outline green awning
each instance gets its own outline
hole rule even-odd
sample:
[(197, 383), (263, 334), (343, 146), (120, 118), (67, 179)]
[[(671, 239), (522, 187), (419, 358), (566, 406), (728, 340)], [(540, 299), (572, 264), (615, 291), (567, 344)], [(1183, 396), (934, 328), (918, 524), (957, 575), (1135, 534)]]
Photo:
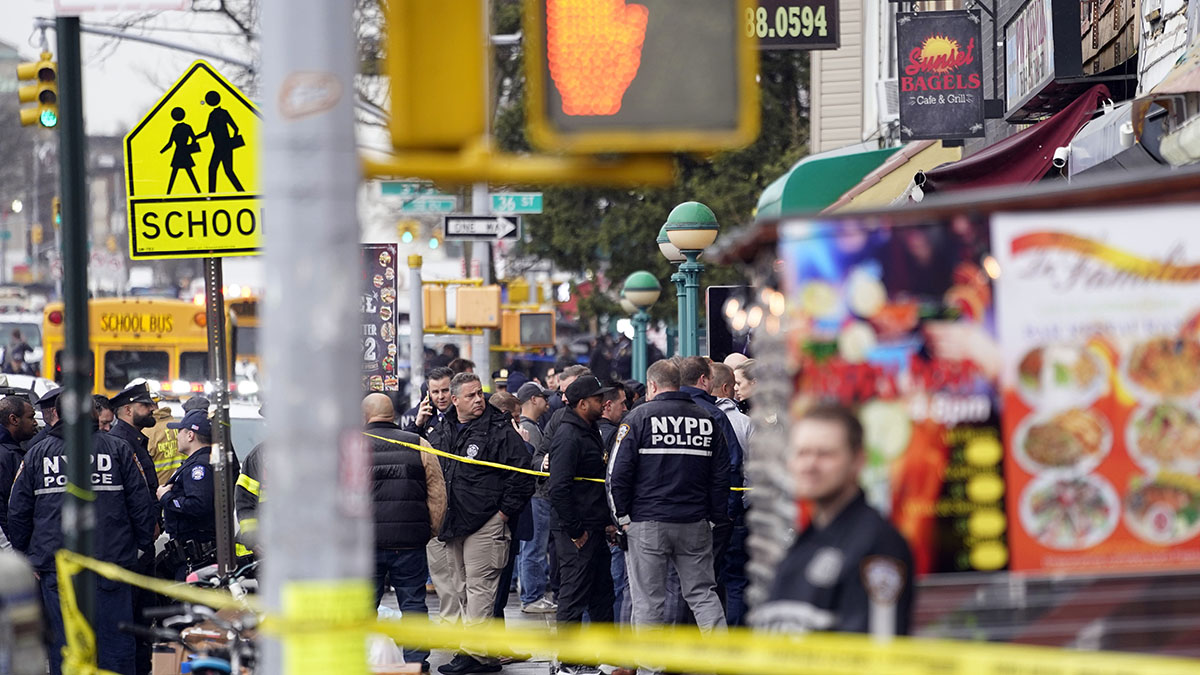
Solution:
[(756, 219), (762, 220), (798, 213), (817, 212), (833, 203), (902, 147), (895, 147), (862, 151), (863, 144), (808, 156), (800, 160), (786, 173), (767, 187), (758, 201)]

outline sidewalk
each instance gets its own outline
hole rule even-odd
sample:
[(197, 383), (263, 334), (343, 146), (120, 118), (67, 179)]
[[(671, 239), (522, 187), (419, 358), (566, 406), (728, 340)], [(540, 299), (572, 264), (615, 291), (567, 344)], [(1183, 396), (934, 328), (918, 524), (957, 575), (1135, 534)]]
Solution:
[[(531, 660), (505, 665), (502, 672), (506, 675), (550, 675), (553, 671), (553, 655), (536, 655)], [(553, 614), (527, 614), (520, 612), (521, 601), (515, 592), (510, 594), (509, 601), (505, 611), (505, 619), (507, 623), (539, 624), (549, 626), (557, 625)], [(449, 663), (455, 654), (445, 650), (435, 650), (430, 654), (431, 674), (436, 675), (438, 666)], [(439, 607), (438, 599), (435, 594), (427, 594), (426, 600), (430, 615), (436, 615)], [(393, 609), (398, 609), (395, 593), (389, 590), (383, 597), (382, 604)]]

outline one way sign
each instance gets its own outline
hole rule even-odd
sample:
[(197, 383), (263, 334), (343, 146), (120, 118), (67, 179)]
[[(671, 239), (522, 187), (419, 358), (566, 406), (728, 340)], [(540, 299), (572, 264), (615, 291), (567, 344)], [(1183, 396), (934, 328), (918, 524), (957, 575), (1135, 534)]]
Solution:
[(443, 231), (445, 240), (494, 241), (510, 239), (518, 239), (520, 235), (520, 218), (515, 216), (485, 216), (449, 215), (443, 217)]

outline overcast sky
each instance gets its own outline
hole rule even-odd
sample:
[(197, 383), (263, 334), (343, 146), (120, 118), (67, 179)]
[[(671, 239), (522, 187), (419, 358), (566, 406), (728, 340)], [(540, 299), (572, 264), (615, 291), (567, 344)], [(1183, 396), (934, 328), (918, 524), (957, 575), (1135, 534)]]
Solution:
[[(166, 48), (86, 34), (82, 37), (85, 114), (88, 134), (124, 136), (155, 102), (198, 56)], [(137, 31), (143, 35), (245, 59), (247, 53), (239, 40), (214, 34), (231, 30), (232, 24), (183, 12), (165, 12), (148, 23), (149, 29)], [(0, 0), (0, 40), (16, 46), (24, 56), (36, 56), (40, 51), (40, 36), (33, 28), (34, 17), (54, 18), (54, 0)], [(85, 14), (82, 18), (83, 24), (113, 24), (129, 15), (111, 14)], [(46, 33), (52, 52), (57, 52), (55, 33), (51, 30)], [(230, 67), (216, 60), (208, 59), (218, 71), (226, 72)]]

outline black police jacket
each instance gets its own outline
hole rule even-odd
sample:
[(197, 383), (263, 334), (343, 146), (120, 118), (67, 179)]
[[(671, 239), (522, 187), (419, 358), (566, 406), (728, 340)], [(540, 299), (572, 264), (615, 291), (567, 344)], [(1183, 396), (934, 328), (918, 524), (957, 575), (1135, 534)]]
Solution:
[(605, 450), (606, 456), (608, 451), (611, 447), (618, 429), (618, 424), (602, 416), (597, 423)]
[[(375, 548), (380, 549), (410, 549), (424, 547), (431, 537), (431, 518), (427, 501), (426, 473), (418, 450), (368, 436), (373, 458), (372, 495), (375, 535)], [(421, 438), (415, 434), (403, 431), (396, 425), (388, 422), (377, 422), (366, 425), (366, 434), (419, 445)]]
[(575, 480), (579, 478), (604, 479), (607, 457), (598, 426), (580, 417), (574, 409), (568, 410), (551, 441), (551, 459), (549, 483), (549, 499), (552, 507), (551, 518), (551, 529), (565, 531), (572, 540), (581, 537), (585, 531), (612, 524), (607, 508), (604, 484), (593, 480)]
[[(500, 510), (511, 520), (520, 515), (531, 497), (534, 489), (533, 475), (441, 458), (447, 493), (447, 511), (439, 537), (443, 541), (466, 536), (475, 532)], [(511, 415), (486, 404), (482, 415), (460, 427), (455, 407), (451, 406), (442, 420), (427, 434), (427, 439), (434, 448), (463, 457), (528, 469), (530, 456), (521, 438), (513, 427)]]
[(148, 438), (140, 431), (128, 423), (120, 419), (115, 419), (109, 433), (129, 443), (133, 450), (137, 461), (145, 475), (145, 482), (151, 494), (155, 494), (159, 486), (157, 475), (153, 460), (148, 451)]
[(191, 454), (165, 485), (171, 486), (158, 502), (163, 511), (165, 528), (170, 537), (180, 542), (215, 543), (215, 487), (210, 459), (211, 447), (204, 447)]
[(688, 395), (680, 392), (661, 392), (651, 401), (639, 406), (625, 416), (618, 428), (610, 454), (608, 469), (608, 492), (613, 518), (622, 525), (626, 520), (686, 523), (705, 520), (715, 523), (728, 522), (729, 458), (723, 435), (710, 415), (694, 403)]
[[(90, 459), (96, 530), (94, 557), (128, 568), (136, 563), (139, 549), (148, 550), (153, 542), (155, 519), (152, 500), (145, 487), (145, 481), (127, 444), (100, 431), (93, 422)], [(8, 535), (15, 549), (26, 554), (37, 571), (49, 571), (55, 569), (54, 554), (63, 544), (61, 510), (67, 487), (67, 462), (64, 437), (65, 425), (56, 425), (43, 441), (28, 451), (20, 468), (9, 499)]]
[(7, 521), (7, 507), (9, 498), (14, 480), (23, 458), (24, 452), (20, 445), (11, 435), (6, 428), (0, 427), (0, 499), (0, 527), (6, 534), (8, 530)]
[(801, 533), (777, 569), (767, 602), (755, 610), (750, 622), (761, 628), (786, 632), (829, 631), (867, 633), (871, 627), (870, 599), (891, 600), (889, 610), (896, 634), (909, 635), (913, 608), (913, 560), (910, 548), (901, 534), (882, 516), (868, 505), (861, 493), (823, 529), (810, 526)]
[[(538, 422), (548, 420), (542, 430), (542, 439), (538, 447), (534, 449), (531, 466), (537, 470), (541, 471), (545, 458), (550, 455), (553, 436), (561, 425), (564, 417), (572, 411), (564, 405), (556, 410), (544, 413)], [(534, 495), (542, 499), (549, 500), (549, 479), (544, 477), (535, 478), (536, 491)]]
[[(743, 465), (744, 451), (733, 427), (724, 411), (717, 405), (715, 397), (699, 388), (688, 386), (680, 387), (680, 392), (688, 394), (696, 404), (710, 414), (724, 437), (730, 460), (729, 469), (731, 487), (744, 487)], [(744, 511), (742, 493), (731, 490), (728, 496), (730, 518), (735, 519)]]

